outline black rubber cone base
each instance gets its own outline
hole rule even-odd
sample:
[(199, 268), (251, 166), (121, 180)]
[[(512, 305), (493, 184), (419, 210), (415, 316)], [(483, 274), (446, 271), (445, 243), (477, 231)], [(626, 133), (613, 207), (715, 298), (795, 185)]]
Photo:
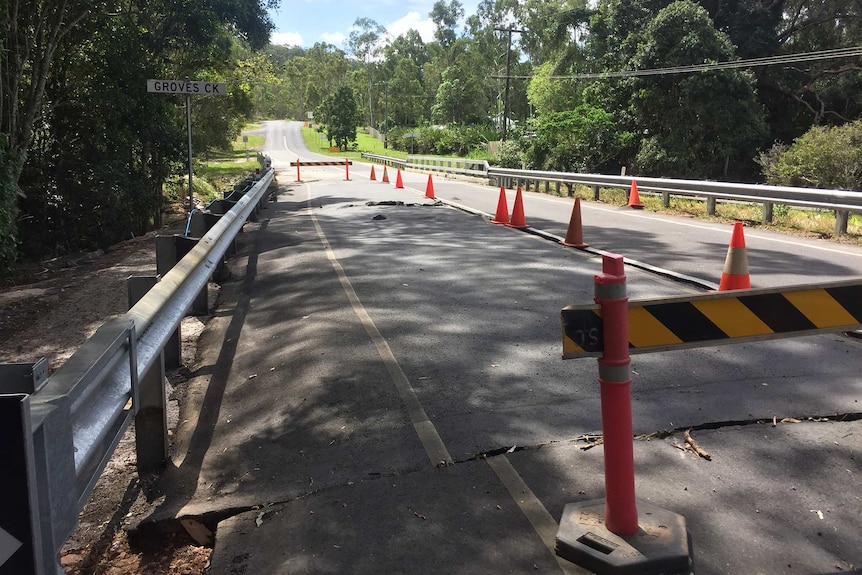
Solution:
[(620, 536), (609, 531), (605, 525), (605, 499), (566, 504), (556, 538), (556, 555), (599, 575), (619, 574), (624, 575), (675, 575), (689, 572), (691, 561), (691, 553), (685, 518), (678, 514), (638, 501), (638, 532), (632, 535)]

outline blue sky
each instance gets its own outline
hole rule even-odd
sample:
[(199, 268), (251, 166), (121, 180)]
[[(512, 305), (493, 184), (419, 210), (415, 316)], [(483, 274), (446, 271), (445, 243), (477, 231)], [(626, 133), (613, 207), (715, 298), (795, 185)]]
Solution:
[[(418, 30), (426, 42), (433, 39), (434, 25), (427, 16), (436, 0), (282, 0), (282, 7), (270, 13), (276, 29), (271, 38), (272, 43), (310, 47), (319, 41), (345, 48), (353, 24), (358, 18), (367, 17), (384, 26), (394, 38), (412, 28)], [(479, 0), (461, 0), (466, 15), (472, 15)]]

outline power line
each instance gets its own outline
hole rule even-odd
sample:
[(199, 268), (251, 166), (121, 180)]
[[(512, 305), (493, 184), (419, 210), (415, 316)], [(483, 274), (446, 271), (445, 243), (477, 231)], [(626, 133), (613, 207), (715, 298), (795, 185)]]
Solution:
[[(546, 76), (550, 79), (606, 79), (675, 74), (774, 65), (862, 56), (862, 46), (776, 56), (765, 57), (742, 60), (700, 64), (663, 68), (640, 70), (627, 70), (615, 72), (608, 72), (567, 75), (556, 75)], [(513, 79), (531, 79), (536, 76), (524, 75), (506, 76)]]

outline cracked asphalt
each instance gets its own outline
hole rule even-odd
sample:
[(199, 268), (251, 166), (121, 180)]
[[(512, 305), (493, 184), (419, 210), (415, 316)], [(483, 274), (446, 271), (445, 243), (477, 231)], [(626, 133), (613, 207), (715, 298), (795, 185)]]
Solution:
[[(285, 171), (277, 201), (268, 205), (261, 224), (247, 224), (221, 306), (201, 342), (201, 354), (177, 433), (173, 463), (160, 484), (166, 497), (153, 519), (196, 517), (216, 531), (211, 573), (238, 575), (294, 573), (586, 573), (554, 555), (554, 536), (565, 504), (604, 497), (598, 372), (595, 359), (561, 360), (560, 310), (567, 305), (591, 303), (599, 259), (422, 198), (426, 176), (404, 173), (405, 191), (374, 181), (345, 182), (335, 169), (306, 170), (301, 184)], [(862, 566), (862, 462), (860, 342), (839, 333), (633, 356), (633, 424), (637, 498), (686, 517), (698, 574), (844, 573)], [(694, 288), (627, 267), (628, 292), (631, 299), (695, 293)], [(708, 458), (698, 455), (684, 437), (687, 431)]]

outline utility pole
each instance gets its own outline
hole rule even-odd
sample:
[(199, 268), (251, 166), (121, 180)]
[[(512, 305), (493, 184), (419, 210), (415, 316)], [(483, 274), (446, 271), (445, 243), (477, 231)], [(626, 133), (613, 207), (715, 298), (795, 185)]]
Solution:
[(513, 33), (524, 33), (526, 30), (510, 28), (495, 28), (494, 30), (508, 33), (506, 60), (506, 66), (504, 102), (504, 112), (502, 134), (502, 140), (506, 142), (509, 117), (509, 107), (510, 109), (509, 99), (511, 64), (511, 46)]
[(384, 150), (388, 147), (388, 94), (388, 82), (384, 82), (385, 94), (385, 106), (384, 129)]

